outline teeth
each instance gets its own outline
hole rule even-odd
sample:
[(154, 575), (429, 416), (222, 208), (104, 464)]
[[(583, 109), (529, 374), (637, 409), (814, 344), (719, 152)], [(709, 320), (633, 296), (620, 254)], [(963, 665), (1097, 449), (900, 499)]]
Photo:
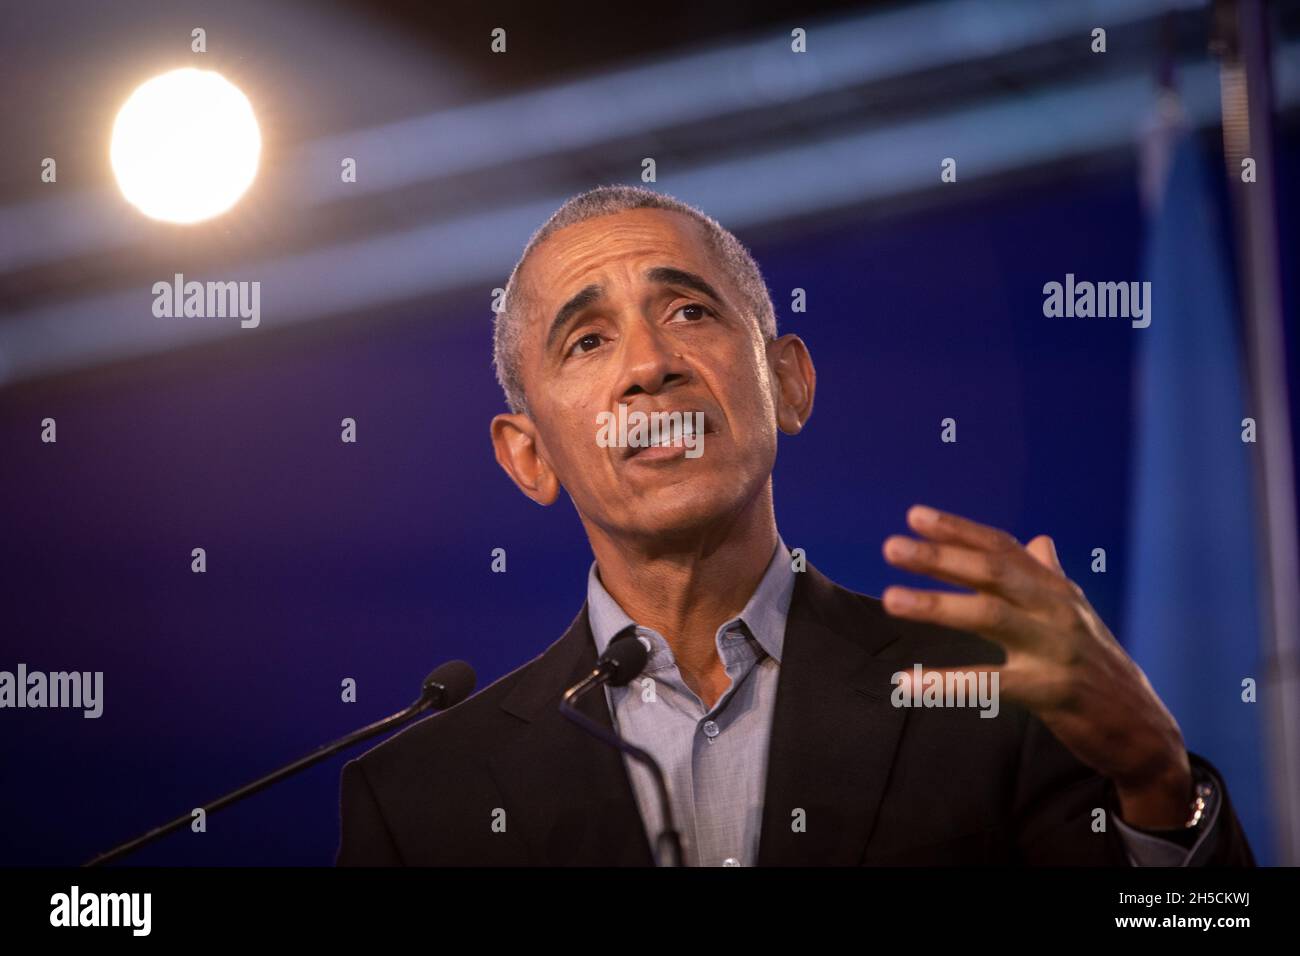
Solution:
[(651, 447), (660, 446), (669, 446), (682, 443), (685, 436), (691, 436), (695, 434), (695, 424), (692, 418), (685, 418), (685, 421), (670, 420), (666, 428), (661, 430), (659, 440), (651, 443)]

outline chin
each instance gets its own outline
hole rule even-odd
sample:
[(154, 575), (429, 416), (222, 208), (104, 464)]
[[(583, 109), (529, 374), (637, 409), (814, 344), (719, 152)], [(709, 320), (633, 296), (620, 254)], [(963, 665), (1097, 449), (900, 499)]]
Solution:
[(742, 508), (745, 500), (736, 485), (687, 482), (663, 488), (661, 494), (652, 494), (636, 500), (635, 511), (630, 517), (637, 531), (644, 537), (664, 540), (694, 538), (700, 531), (726, 522), (727, 518)]

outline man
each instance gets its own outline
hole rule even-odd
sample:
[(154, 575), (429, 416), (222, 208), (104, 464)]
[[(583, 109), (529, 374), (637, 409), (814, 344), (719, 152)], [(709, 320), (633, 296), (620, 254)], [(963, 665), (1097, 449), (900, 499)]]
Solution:
[[(889, 587), (882, 601), (840, 587), (789, 553), (776, 528), (771, 481), (778, 431), (797, 435), (812, 412), (816, 374), (807, 348), (796, 335), (777, 336), (773, 308), (757, 265), (736, 238), (700, 211), (644, 188), (604, 186), (569, 200), (533, 237), (511, 275), (495, 331), (495, 363), (511, 411), (491, 421), (496, 460), (525, 495), (544, 506), (568, 492), (594, 550), (586, 602), (563, 637), (538, 656), (451, 710), (420, 722), (343, 767), (340, 864), (536, 865), (650, 865), (662, 820), (649, 773), (565, 718), (558, 709), (564, 690), (586, 676), (615, 636), (636, 635), (651, 650), (647, 667), (631, 685), (585, 696), (583, 712), (654, 755), (667, 775), (675, 821), (690, 865), (845, 864), (1254, 864), (1222, 781), (1207, 761), (1186, 751), (1175, 720), (1058, 563), (1051, 538), (1040, 536), (1023, 546), (1003, 532), (919, 506), (907, 514), (915, 535), (890, 537), (883, 554), (895, 566), (967, 587), (971, 594)], [(638, 415), (676, 423), (653, 431), (608, 427)], [(972, 699), (940, 695), (938, 689), (969, 686)]]

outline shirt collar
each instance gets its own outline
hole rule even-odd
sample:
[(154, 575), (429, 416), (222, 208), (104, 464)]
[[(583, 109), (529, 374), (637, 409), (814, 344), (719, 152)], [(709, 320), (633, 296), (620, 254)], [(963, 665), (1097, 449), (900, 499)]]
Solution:
[[(791, 566), (790, 554), (780, 535), (767, 569), (742, 612), (720, 625), (716, 637), (720, 637), (741, 621), (768, 655), (780, 663), (789, 606), (795, 582), (795, 573)], [(599, 579), (597, 564), (594, 559), (589, 569), (587, 595), (588, 617), (598, 657), (604, 653), (613, 637), (630, 627), (638, 626), (606, 590)]]

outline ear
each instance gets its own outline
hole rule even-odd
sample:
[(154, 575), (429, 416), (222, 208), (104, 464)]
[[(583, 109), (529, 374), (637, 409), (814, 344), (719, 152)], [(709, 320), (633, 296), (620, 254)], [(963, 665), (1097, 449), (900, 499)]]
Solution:
[(491, 436), (497, 462), (526, 496), (544, 506), (552, 504), (557, 498), (560, 485), (539, 446), (539, 438), (535, 425), (529, 416), (524, 414), (501, 414), (494, 417), (491, 423)]
[(768, 343), (765, 348), (775, 387), (776, 413), (778, 427), (785, 433), (792, 435), (799, 433), (808, 420), (812, 412), (816, 380), (815, 370), (808, 348), (797, 335), (787, 334)]

